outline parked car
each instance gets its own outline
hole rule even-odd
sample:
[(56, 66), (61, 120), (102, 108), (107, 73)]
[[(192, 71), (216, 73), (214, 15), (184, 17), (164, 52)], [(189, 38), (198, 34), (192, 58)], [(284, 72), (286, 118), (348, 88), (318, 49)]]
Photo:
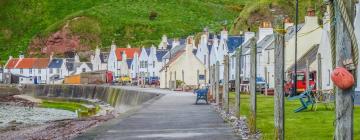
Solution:
[(256, 91), (259, 92), (263, 92), (268, 85), (264, 79), (265, 78), (259, 77), (257, 77), (256, 80)]
[[(306, 90), (306, 71), (302, 70), (296, 72), (297, 76), (296, 81), (297, 89), (296, 94), (300, 93)], [(290, 71), (287, 76), (287, 80), (285, 84), (285, 94), (290, 95), (294, 86), (294, 80), (293, 80), (295, 76), (293, 75), (295, 75), (294, 71)], [(315, 87), (316, 83), (315, 81), (316, 76), (316, 72), (314, 71), (309, 73), (309, 86), (311, 86)], [(315, 89), (317, 88), (312, 88)]]

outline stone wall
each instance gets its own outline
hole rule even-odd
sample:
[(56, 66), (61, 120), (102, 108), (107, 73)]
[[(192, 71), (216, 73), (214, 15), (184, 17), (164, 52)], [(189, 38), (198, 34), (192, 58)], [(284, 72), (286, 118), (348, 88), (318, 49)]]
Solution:
[(24, 85), (22, 88), (22, 94), (29, 94), (35, 97), (57, 98), (78, 99), (97, 99), (107, 103), (114, 107), (116, 111), (120, 112), (124, 112), (142, 104), (161, 95), (156, 93), (151, 93), (133, 90), (119, 88), (119, 87), (104, 86), (92, 85)]

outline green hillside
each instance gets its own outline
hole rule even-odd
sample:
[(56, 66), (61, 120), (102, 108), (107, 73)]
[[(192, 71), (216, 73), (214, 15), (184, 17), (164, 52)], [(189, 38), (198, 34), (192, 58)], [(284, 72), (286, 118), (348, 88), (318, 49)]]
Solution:
[[(170, 37), (182, 37), (199, 32), (205, 27), (209, 27), (213, 31), (219, 31), (225, 22), (231, 28), (231, 34), (238, 34), (240, 30), (244, 30), (250, 27), (254, 29), (258, 26), (259, 20), (270, 19), (269, 10), (272, 6), (280, 9), (292, 16), (294, 15), (294, 1), (280, 0), (90, 0), (18, 0), (0, 0), (0, 61), (4, 62), (10, 55), (16, 56), (21, 52), (28, 52), (28, 48), (33, 44), (34, 40), (38, 42), (44, 41), (51, 35), (67, 26), (72, 35), (79, 36), (81, 44), (92, 48), (98, 46), (105, 48), (109, 47), (112, 40), (115, 40), (117, 45), (124, 46), (129, 43), (133, 46), (139, 47), (158, 43), (162, 35), (166, 34)], [(319, 0), (302, 0), (300, 5), (301, 17), (305, 14), (306, 7)]]
[[(37, 38), (44, 39), (61, 28), (68, 23), (73, 34), (80, 36), (82, 44), (88, 45), (92, 48), (100, 44), (104, 47), (108, 47), (113, 39), (119, 45), (125, 45), (129, 43), (136, 46), (144, 45), (157, 44), (162, 35), (166, 34), (170, 37), (184, 37), (190, 34), (200, 31), (207, 26), (214, 30), (220, 29), (225, 20), (230, 21), (236, 18), (241, 9), (242, 0), (90, 0), (80, 0), (82, 1), (66, 0), (0, 0), (0, 57), (2, 60), (7, 59), (8, 55), (16, 55), (21, 51), (26, 52), (31, 40)], [(149, 18), (152, 14), (152, 19)]]

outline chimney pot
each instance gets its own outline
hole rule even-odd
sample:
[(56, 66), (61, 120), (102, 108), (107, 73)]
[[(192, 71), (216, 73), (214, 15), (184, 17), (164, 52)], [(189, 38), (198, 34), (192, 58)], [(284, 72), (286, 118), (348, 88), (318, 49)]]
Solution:
[(315, 10), (311, 7), (309, 7), (307, 11), (307, 16), (315, 16)]

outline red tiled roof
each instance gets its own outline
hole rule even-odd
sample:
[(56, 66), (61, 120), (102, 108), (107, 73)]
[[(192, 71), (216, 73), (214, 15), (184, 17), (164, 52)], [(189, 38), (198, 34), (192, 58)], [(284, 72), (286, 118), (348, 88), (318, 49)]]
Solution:
[(20, 60), (16, 66), (15, 68), (18, 69), (28, 69), (32, 68), (35, 63), (36, 59), (37, 58), (22, 58), (24, 59), (20, 59)]
[(13, 59), (10, 59), (5, 67), (7, 69), (13, 69), (16, 65), (18, 63), (19, 59), (15, 58), (11, 58)]
[(46, 69), (48, 66), (50, 59), (48, 58), (37, 58), (33, 66), (33, 68), (38, 69)]
[(127, 59), (133, 59), (135, 53), (136, 51), (139, 55), (140, 53), (140, 49), (138, 48), (117, 48), (115, 52), (116, 54), (117, 60), (120, 61), (122, 60), (122, 54), (121, 56), (122, 52), (126, 51), (125, 52), (127, 56)]
[(169, 61), (160, 71), (164, 70), (164, 69), (174, 62), (176, 60), (184, 53), (187, 51), (184, 50), (182, 50), (175, 53), (175, 54)]

